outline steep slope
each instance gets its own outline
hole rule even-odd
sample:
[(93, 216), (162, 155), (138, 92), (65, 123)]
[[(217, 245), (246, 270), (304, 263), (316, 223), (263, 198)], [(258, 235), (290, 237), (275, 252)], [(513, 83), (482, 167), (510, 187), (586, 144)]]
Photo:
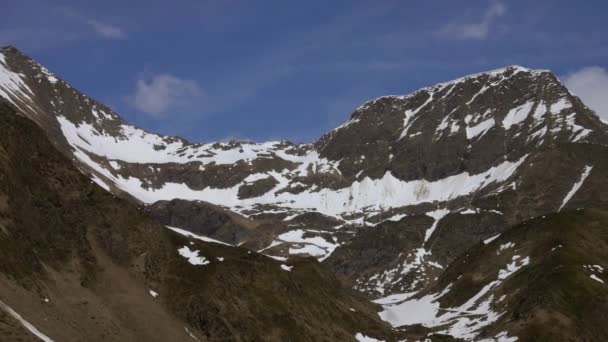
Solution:
[[(53, 148), (40, 128), (16, 113), (12, 107), (0, 101), (0, 126), (4, 128), (0, 140), (0, 257), (3, 261), (0, 265), (0, 339), (9, 340), (23, 335), (25, 340), (31, 339), (34, 329), (54, 340), (63, 341), (146, 340), (152, 341), (184, 340), (284, 341), (354, 340), (357, 333), (388, 339), (386, 326), (377, 317), (374, 307), (350, 290), (345, 289), (336, 278), (322, 269), (315, 260), (295, 259), (283, 263), (245, 249), (210, 242), (206, 239), (179, 234), (156, 223), (139, 208), (106, 192), (80, 173), (70, 161)], [(30, 325), (20, 322), (10, 312), (15, 312)]]
[(608, 256), (608, 214), (605, 210), (581, 209), (539, 217), (512, 228), (500, 236), (479, 243), (455, 260), (430, 288), (418, 294), (392, 296), (378, 301), (385, 306), (382, 316), (396, 326), (406, 326), (406, 329), (422, 331), (421, 336), (441, 332), (462, 338), (489, 341), (558, 341), (605, 341), (608, 337), (608, 328), (603, 323), (608, 314), (608, 276), (606, 272)]

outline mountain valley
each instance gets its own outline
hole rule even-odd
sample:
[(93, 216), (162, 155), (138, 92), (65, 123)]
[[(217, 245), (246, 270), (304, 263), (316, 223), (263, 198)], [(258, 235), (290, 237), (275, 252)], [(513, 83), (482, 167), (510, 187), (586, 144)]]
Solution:
[(3, 129), (0, 148), (0, 340), (150, 340), (217, 341), (608, 341), (608, 329), (602, 323), (608, 314), (608, 126), (552, 73), (515, 66), (471, 75), (418, 90), (410, 95), (383, 96), (360, 105), (345, 123), (311, 143), (234, 141), (202, 144), (149, 132), (129, 124), (110, 108), (81, 93), (14, 47), (0, 49), (0, 119)]

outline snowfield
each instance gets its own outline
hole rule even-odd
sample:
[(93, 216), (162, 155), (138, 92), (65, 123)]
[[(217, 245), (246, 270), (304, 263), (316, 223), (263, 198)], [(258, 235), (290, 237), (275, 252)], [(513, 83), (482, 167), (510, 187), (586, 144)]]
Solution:
[[(160, 200), (180, 199), (205, 201), (230, 208), (235, 211), (242, 212), (266, 204), (289, 209), (311, 210), (335, 217), (362, 211), (376, 211), (433, 201), (445, 201), (469, 194), (493, 184), (502, 182), (510, 178), (525, 160), (527, 155), (516, 161), (505, 161), (479, 174), (471, 174), (465, 172), (434, 181), (420, 180), (404, 181), (397, 178), (388, 170), (382, 178), (374, 179), (367, 177), (353, 182), (350, 186), (335, 190), (324, 188), (319, 189), (311, 188), (297, 194), (279, 191), (290, 186), (292, 178), (308, 173), (309, 166), (314, 165), (315, 169), (327, 172), (337, 172), (336, 163), (319, 157), (316, 151), (298, 157), (274, 150), (276, 155), (289, 161), (300, 163), (299, 167), (292, 171), (272, 172), (251, 175), (240, 183), (230, 188), (214, 188), (208, 187), (201, 190), (193, 190), (185, 184), (166, 182), (160, 189), (145, 188), (139, 178), (114, 176), (110, 171), (91, 159), (90, 154), (127, 162), (145, 162), (160, 163), (194, 161), (174, 153), (183, 145), (176, 143), (170, 144), (160, 153), (154, 149), (155, 144), (161, 144), (160, 138), (141, 131), (128, 131), (129, 140), (120, 140), (96, 131), (88, 124), (75, 125), (63, 117), (58, 117), (62, 130), (68, 141), (75, 149), (74, 154), (81, 161), (103, 176), (112, 181), (113, 185), (123, 190), (145, 203), (153, 203)], [(240, 158), (254, 158), (257, 153), (267, 153), (276, 143), (258, 145), (242, 146), (243, 152), (212, 151), (218, 155), (198, 160), (207, 163), (227, 163), (234, 162)], [(275, 188), (258, 197), (239, 200), (238, 189), (250, 181), (273, 176), (278, 182)], [(107, 183), (98, 178), (93, 179), (104, 188), (110, 187)], [(237, 153), (239, 157), (235, 157), (232, 153)]]

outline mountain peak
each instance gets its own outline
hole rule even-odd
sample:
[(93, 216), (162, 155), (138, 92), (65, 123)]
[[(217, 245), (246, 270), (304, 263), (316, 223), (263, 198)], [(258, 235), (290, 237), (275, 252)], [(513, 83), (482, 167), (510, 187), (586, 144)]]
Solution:
[(530, 73), (536, 75), (546, 72), (550, 72), (549, 70), (541, 69), (532, 69), (518, 65), (511, 65), (499, 68), (480, 72), (467, 75), (445, 82), (440, 83), (434, 86), (435, 87), (441, 85), (448, 85), (462, 82), (467, 80), (472, 79), (478, 78), (484, 76), (488, 76), (492, 77), (494, 76), (505, 75), (510, 76), (521, 72), (526, 73)]
[(21, 52), (17, 49), (17, 48), (11, 45), (8, 45), (0, 47), (0, 51), (4, 52), (5, 51)]
[(454, 93), (454, 88), (461, 84), (468, 82), (482, 84), (481, 89), (483, 89), (483, 83), (489, 84), (487, 87), (499, 85), (501, 82), (521, 73), (530, 75), (533, 79), (537, 76), (545, 75), (549, 76), (543, 81), (556, 81), (561, 86), (560, 82), (550, 70), (544, 69), (532, 69), (518, 65), (511, 65), (500, 68), (471, 74), (447, 81), (434, 84), (434, 85), (420, 88), (406, 95), (384, 95), (367, 101), (355, 109), (351, 116), (351, 119), (346, 122), (332, 131), (339, 130), (349, 125), (355, 120), (357, 113), (364, 110), (373, 104), (383, 100), (404, 100), (418, 96), (422, 94), (439, 93), (447, 89), (446, 94), (450, 94)]
[[(421, 89), (407, 95), (381, 97), (367, 102), (355, 110), (347, 122), (322, 137), (316, 146), (322, 156), (331, 160), (340, 160), (343, 167), (350, 162), (355, 166), (355, 174), (359, 171), (358, 160), (363, 156), (383, 159), (399, 179), (438, 179), (461, 168), (475, 169), (474, 164), (484, 165), (489, 160), (520, 158), (528, 152), (542, 145), (560, 142), (577, 142), (600, 143), (606, 135), (598, 119), (548, 70), (530, 69), (517, 65), (469, 75)], [(444, 156), (441, 163), (436, 162), (436, 154), (452, 151)], [(421, 164), (425, 166), (417, 171), (410, 166)], [(396, 165), (399, 159), (408, 160), (402, 165)], [(493, 143), (499, 143), (493, 149), (487, 145)], [(381, 155), (377, 152), (380, 148), (387, 151)]]

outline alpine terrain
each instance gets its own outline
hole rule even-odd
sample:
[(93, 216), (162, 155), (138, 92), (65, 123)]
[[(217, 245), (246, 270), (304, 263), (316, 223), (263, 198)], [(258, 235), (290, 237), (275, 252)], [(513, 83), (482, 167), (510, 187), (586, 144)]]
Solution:
[(179, 137), (164, 136), (132, 126), (106, 106), (78, 92), (65, 81), (11, 46), (0, 50), (0, 250), (0, 340), (91, 341), (118, 340), (255, 341), (608, 341), (608, 184), (608, 126), (549, 71), (513, 66), (476, 74), (424, 88), (408, 95), (385, 96), (361, 104), (345, 123), (311, 143), (233, 141), (222, 143), (192, 143)]

